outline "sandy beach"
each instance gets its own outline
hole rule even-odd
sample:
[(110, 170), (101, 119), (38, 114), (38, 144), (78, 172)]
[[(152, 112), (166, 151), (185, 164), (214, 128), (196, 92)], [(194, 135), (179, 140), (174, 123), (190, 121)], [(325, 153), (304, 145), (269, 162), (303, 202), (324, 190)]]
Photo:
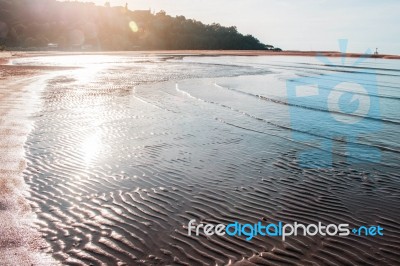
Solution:
[[(16, 57), (4, 52), (0, 60), (1, 85), (0, 100), (0, 197), (0, 257), (5, 258), (2, 265), (281, 265), (395, 265), (399, 263), (400, 244), (398, 237), (400, 210), (398, 205), (400, 182), (398, 163), (399, 156), (397, 139), (400, 122), (396, 115), (399, 70), (396, 56), (382, 56), (371, 63), (354, 68), (344, 67), (337, 62), (340, 53), (324, 52), (332, 61), (333, 67), (324, 65), (314, 58), (316, 52), (194, 51), (151, 51), (145, 52), (85, 53), (18, 53)], [(370, 97), (380, 97), (383, 105), (380, 117), (367, 117), (370, 126), (378, 122), (384, 124), (382, 132), (367, 134), (353, 141), (358, 145), (381, 149), (382, 161), (372, 164), (361, 160), (357, 166), (349, 162), (344, 139), (330, 137), (320, 126), (300, 125), (299, 133), (314, 141), (305, 144), (294, 138), (289, 114), (307, 111), (311, 114), (327, 112), (320, 106), (308, 106), (300, 101), (293, 104), (287, 101), (286, 82), (298, 77), (315, 76), (329, 80), (331, 73), (369, 73), (376, 69), (381, 93)], [(378, 224), (385, 228), (385, 235), (373, 237), (351, 235), (347, 237), (325, 236), (295, 236), (283, 242), (280, 238), (257, 236), (249, 242), (242, 237), (188, 235), (188, 221), (193, 220), (212, 224), (233, 222), (254, 223), (258, 221), (347, 223), (353, 227)], [(298, 151), (310, 147), (320, 140), (334, 141), (334, 165), (323, 169), (305, 169), (299, 166)], [(324, 155), (333, 152), (318, 149)], [(335, 130), (328, 122), (324, 127)]]
[(26, 167), (25, 152), (24, 147), (27, 136), (32, 128), (32, 122), (29, 118), (30, 113), (35, 110), (27, 110), (27, 103), (32, 101), (28, 87), (35, 79), (32, 77), (36, 74), (40, 74), (43, 69), (27, 67), (9, 67), (4, 65), (12, 56), (8, 53), (0, 53), (0, 78), (1, 82), (0, 93), (0, 133), (1, 137), (0, 144), (0, 207), (0, 256), (2, 259), (1, 265), (46, 265), (57, 264), (52, 259), (50, 255), (44, 253), (48, 245), (42, 238), (40, 233), (36, 229), (34, 223), (36, 218), (26, 198), (28, 196), (27, 187), (23, 179), (22, 174)]
[(0, 266), (353, 266), (400, 266), (400, 67), (399, 0), (363, 1), (263, 1), (97, 0), (0, 0)]

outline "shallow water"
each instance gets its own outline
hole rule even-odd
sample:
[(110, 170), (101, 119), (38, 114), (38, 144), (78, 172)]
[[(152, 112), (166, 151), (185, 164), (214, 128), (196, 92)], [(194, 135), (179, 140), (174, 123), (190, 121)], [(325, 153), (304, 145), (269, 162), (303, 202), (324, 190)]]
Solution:
[[(355, 59), (347, 59), (344, 67), (340, 58), (329, 58), (332, 64), (308, 57), (259, 57), (231, 56), (209, 57), (187, 56), (81, 55), (76, 56), (52, 56), (17, 59), (12, 64), (31, 65), (72, 66), (80, 68), (48, 74), (45, 87), (39, 88), (42, 96), (36, 101), (42, 109), (34, 114), (35, 127), (26, 144), (28, 167), (23, 176), (30, 187), (31, 203), (39, 219), (38, 228), (50, 244), (54, 257), (65, 264), (123, 264), (131, 265), (174, 264), (203, 265), (232, 263), (244, 259), (269, 265), (318, 264), (398, 265), (400, 216), (399, 199), (400, 120), (397, 114), (400, 109), (400, 60), (368, 59), (354, 66)], [(272, 222), (335, 223), (348, 223), (352, 226), (380, 224), (386, 229), (384, 237), (293, 237), (284, 242), (277, 238), (256, 237), (250, 241), (237, 237), (188, 237), (186, 225), (191, 220), (225, 224), (235, 221), (254, 223), (262, 219)], [(351, 81), (368, 87), (371, 75), (377, 78), (378, 90), (374, 93), (357, 92), (362, 102), (364, 97), (379, 100), (379, 111), (362, 116), (362, 123), (354, 125), (339, 122), (342, 118), (357, 119), (362, 115), (328, 109), (324, 98), (310, 99), (287, 99), (287, 85), (301, 77), (316, 77), (322, 88), (343, 73), (354, 74)], [(303, 169), (299, 151), (318, 150), (319, 157), (326, 158), (333, 154), (333, 166), (320, 169)], [(362, 152), (371, 148), (379, 154)]]

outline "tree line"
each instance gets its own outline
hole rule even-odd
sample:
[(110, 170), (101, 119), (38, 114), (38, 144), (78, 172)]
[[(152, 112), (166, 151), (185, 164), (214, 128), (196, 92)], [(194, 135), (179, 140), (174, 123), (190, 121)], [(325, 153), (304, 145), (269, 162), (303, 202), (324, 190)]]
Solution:
[(281, 50), (270, 45), (264, 44), (251, 35), (244, 35), (238, 32), (236, 27), (225, 27), (215, 23), (207, 26), (201, 22), (181, 16), (172, 17), (164, 11), (153, 13), (147, 10), (131, 10), (127, 7), (111, 7), (107, 2), (105, 6), (97, 6), (92, 3), (84, 3), (75, 1), (65, 2), (59, 2), (55, 0), (0, 0), (0, 45), (12, 48), (50, 48), (67, 50), (72, 49), (115, 50), (170, 50), (174, 49), (235, 50)]

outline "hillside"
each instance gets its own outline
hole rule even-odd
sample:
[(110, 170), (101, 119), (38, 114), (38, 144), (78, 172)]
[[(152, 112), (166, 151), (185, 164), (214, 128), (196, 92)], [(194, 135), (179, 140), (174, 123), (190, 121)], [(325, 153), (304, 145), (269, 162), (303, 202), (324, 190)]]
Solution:
[(34, 48), (49, 48), (66, 50), (77, 49), (104, 50), (152, 50), (156, 49), (165, 50), (197, 49), (210, 50), (272, 50), (273, 46), (264, 44), (251, 35), (244, 35), (238, 32), (236, 27), (224, 27), (218, 24), (206, 25), (198, 21), (179, 16), (173, 17), (162, 11), (154, 14), (146, 10), (131, 10), (127, 7), (96, 6), (92, 3), (70, 2), (60, 2), (53, 0), (0, 0), (0, 44), (8, 48), (21, 48), (25, 49)]

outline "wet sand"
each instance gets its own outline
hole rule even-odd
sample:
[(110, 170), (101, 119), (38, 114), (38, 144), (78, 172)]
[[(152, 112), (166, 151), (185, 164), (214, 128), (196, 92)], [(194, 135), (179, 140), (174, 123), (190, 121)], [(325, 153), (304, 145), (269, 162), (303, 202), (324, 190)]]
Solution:
[(32, 56), (22, 52), (0, 52), (0, 138), (0, 237), (0, 249), (1, 265), (58, 265), (48, 252), (50, 247), (42, 237), (41, 233), (37, 229), (37, 217), (32, 211), (30, 204), (27, 199), (29, 195), (29, 189), (23, 180), (23, 172), (26, 168), (25, 150), (24, 146), (28, 135), (33, 127), (33, 121), (30, 116), (38, 110), (36, 106), (34, 88), (30, 86), (38, 80), (39, 76), (51, 71), (60, 70), (66, 68), (39, 66), (20, 66), (8, 65), (8, 61), (18, 58)]
[[(173, 62), (164, 66), (165, 59), (150, 59), (120, 67), (110, 64), (103, 68), (86, 67), (53, 75), (40, 86), (41, 109), (25, 115), (26, 99), (35, 98), (19, 83), (12, 83), (12, 74), (6, 79), (7, 88), (1, 102), (7, 103), (1, 117), (5, 143), (12, 142), (15, 146), (4, 145), (7, 156), (1, 169), (14, 169), (13, 173), (3, 172), (7, 180), (15, 180), (15, 188), (4, 185), (4, 196), (19, 196), (21, 205), (4, 201), (4, 217), (13, 217), (1, 228), (9, 228), (8, 246), (0, 256), (18, 253), (9, 262), (21, 261), (24, 253), (33, 255), (29, 262), (46, 265), (46, 261), (36, 259), (37, 250), (42, 249), (63, 265), (221, 265), (233, 263), (241, 265), (395, 265), (399, 263), (399, 177), (398, 170), (383, 165), (353, 168), (340, 155), (333, 169), (307, 170), (298, 167), (295, 152), (300, 144), (294, 143), (281, 127), (258, 110), (280, 103), (249, 93), (253, 86), (238, 94), (236, 87), (224, 85), (240, 75), (268, 75), (261, 81), (279, 87), (279, 80), (286, 77), (275, 69), (268, 71), (222, 64), (185, 64)], [(190, 219), (213, 223), (269, 221), (343, 223), (358, 225), (379, 223), (386, 228), (385, 237), (294, 237), (285, 242), (277, 238), (257, 237), (249, 242), (239, 237), (188, 237), (186, 225)], [(28, 198), (36, 216), (31, 239), (38, 239), (38, 231), (47, 243), (34, 244), (10, 241), (26, 235), (17, 226), (25, 215), (33, 215), (24, 198)], [(33, 80), (25, 80), (20, 75), (16, 80), (30, 84)], [(22, 173), (28, 187), (23, 191)], [(19, 116), (9, 110), (24, 111)], [(18, 71), (33, 71), (28, 66)]]
[[(22, 174), (26, 167), (25, 152), (24, 147), (27, 136), (32, 128), (32, 122), (29, 118), (29, 113), (34, 110), (27, 110), (27, 102), (31, 102), (31, 94), (26, 87), (35, 80), (31, 76), (35, 73), (39, 72), (37, 68), (17, 67), (12, 68), (0, 65), (0, 78), (1, 82), (0, 91), (0, 207), (0, 249), (1, 265), (55, 265), (58, 263), (53, 260), (49, 254), (44, 253), (44, 250), (49, 247), (40, 234), (34, 224), (36, 217), (31, 208), (26, 198), (29, 196)], [(0, 64), (8, 62), (8, 54), (3, 54), (0, 58)]]

